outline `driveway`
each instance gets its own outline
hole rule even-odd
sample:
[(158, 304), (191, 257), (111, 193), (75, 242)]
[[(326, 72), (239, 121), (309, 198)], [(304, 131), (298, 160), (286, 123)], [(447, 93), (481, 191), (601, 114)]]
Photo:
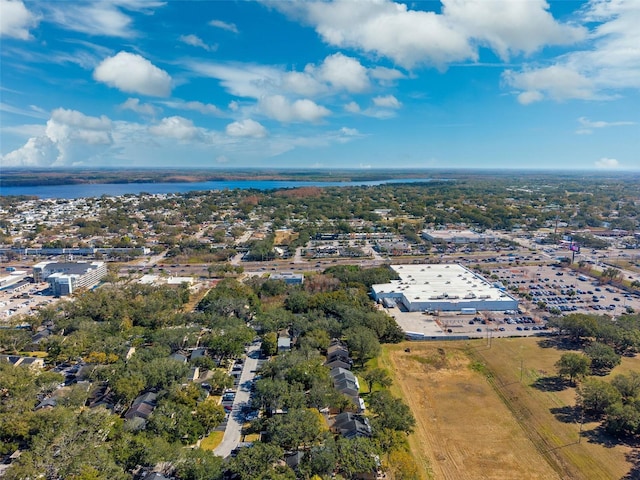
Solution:
[(250, 392), (251, 384), (256, 374), (255, 371), (258, 365), (261, 344), (252, 345), (248, 348), (246, 357), (233, 404), (224, 433), (223, 439), (221, 443), (214, 451), (215, 454), (224, 458), (228, 457), (233, 449), (237, 447), (240, 442), (241, 436), (241, 432), (244, 421), (242, 410), (244, 406), (249, 404), (251, 391)]

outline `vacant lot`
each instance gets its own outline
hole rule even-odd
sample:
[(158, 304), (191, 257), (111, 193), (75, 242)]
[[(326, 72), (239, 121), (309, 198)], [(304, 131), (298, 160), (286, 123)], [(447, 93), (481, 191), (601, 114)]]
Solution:
[[(579, 442), (580, 416), (574, 411), (575, 389), (549, 381), (555, 374), (554, 364), (563, 352), (544, 344), (538, 338), (494, 339), (490, 349), (485, 341), (457, 342), (412, 342), (387, 347), (379, 364), (394, 371), (396, 393), (403, 396), (412, 409), (417, 420), (416, 431), (410, 438), (411, 448), (418, 463), (423, 466), (424, 478), (447, 479), (633, 479), (639, 467), (630, 460), (639, 456), (632, 446), (615, 445), (599, 431), (597, 423), (584, 423), (582, 437)], [(614, 373), (640, 368), (639, 359), (625, 359)]]

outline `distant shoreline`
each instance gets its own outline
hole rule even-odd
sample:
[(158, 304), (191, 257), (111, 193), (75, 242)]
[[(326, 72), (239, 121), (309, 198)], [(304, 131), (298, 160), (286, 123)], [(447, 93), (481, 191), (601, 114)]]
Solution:
[(433, 180), (444, 179), (462, 179), (472, 177), (515, 177), (520, 176), (544, 178), (549, 176), (560, 177), (582, 177), (586, 178), (601, 177), (617, 178), (632, 176), (640, 177), (640, 172), (602, 171), (557, 171), (473, 169), (442, 170), (436, 169), (318, 169), (310, 170), (276, 169), (238, 169), (234, 170), (194, 169), (86, 169), (46, 170), (4, 169), (0, 175), (0, 187), (27, 187), (100, 184), (144, 184), (167, 183), (190, 183), (236, 181), (263, 181), (360, 182), (405, 179), (429, 178)]

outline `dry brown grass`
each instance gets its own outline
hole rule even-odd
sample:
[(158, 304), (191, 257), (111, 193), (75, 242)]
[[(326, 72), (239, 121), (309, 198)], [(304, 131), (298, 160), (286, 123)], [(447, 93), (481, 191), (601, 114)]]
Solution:
[[(422, 467), (423, 478), (454, 479), (618, 479), (628, 475), (633, 466), (627, 459), (633, 455), (633, 448), (623, 445), (615, 445), (600, 433), (597, 423), (585, 423), (582, 439), (579, 443), (579, 416), (575, 415), (575, 388), (565, 387), (556, 391), (544, 379), (555, 375), (554, 364), (563, 352), (555, 348), (542, 348), (537, 338), (494, 339), (489, 349), (484, 341), (460, 342), (415, 342), (387, 346), (378, 364), (394, 372), (395, 393), (403, 396), (416, 416), (416, 430), (409, 440), (414, 457)], [(625, 358), (614, 374), (640, 368), (640, 360)], [(409, 346), (412, 352), (404, 351)]]

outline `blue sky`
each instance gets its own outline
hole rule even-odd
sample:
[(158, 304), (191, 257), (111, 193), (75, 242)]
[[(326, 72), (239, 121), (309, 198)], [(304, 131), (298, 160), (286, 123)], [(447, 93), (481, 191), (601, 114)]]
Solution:
[(640, 170), (640, 0), (450, 0), (401, 3), (388, 0), (276, 1), (166, 1), (146, 0), (46, 1), (0, 0), (0, 80), (0, 146), (3, 167), (207, 167), (228, 169), (240, 167), (349, 168), (507, 168)]

